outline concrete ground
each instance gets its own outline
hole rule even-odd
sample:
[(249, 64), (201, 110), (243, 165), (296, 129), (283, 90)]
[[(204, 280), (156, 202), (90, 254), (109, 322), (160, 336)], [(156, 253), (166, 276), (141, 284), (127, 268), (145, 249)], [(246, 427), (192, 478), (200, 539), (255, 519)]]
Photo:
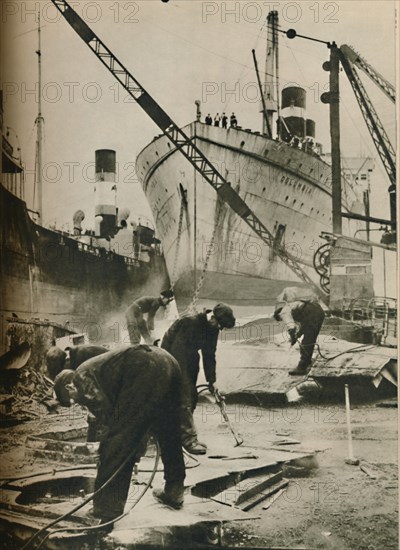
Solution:
[[(291, 438), (301, 441), (301, 447), (320, 450), (317, 456), (319, 468), (311, 471), (309, 477), (293, 477), (286, 492), (267, 510), (262, 510), (262, 503), (253, 509), (251, 513), (260, 513), (259, 520), (228, 526), (225, 530), (225, 542), (240, 546), (255, 546), (269, 548), (320, 548), (346, 550), (398, 549), (398, 507), (397, 408), (380, 408), (371, 403), (353, 407), (352, 414), (354, 455), (366, 466), (373, 478), (356, 466), (346, 464), (345, 460), (348, 455), (346, 419), (343, 404), (302, 406), (264, 409), (230, 405), (230, 416), (237, 421), (236, 425), (248, 446), (260, 446), (274, 435), (284, 434)], [(214, 430), (212, 419), (208, 414), (207, 422), (201, 422), (200, 410), (197, 414), (199, 429), (204, 441)]]
[[(274, 445), (274, 441), (285, 438), (298, 441), (296, 449), (317, 450), (318, 469), (285, 472), (290, 482), (288, 487), (266, 511), (262, 502), (250, 511), (252, 520), (225, 523), (223, 543), (230, 546), (287, 549), (389, 550), (398, 548), (398, 481), (397, 408), (380, 408), (373, 401), (352, 403), (352, 416), (354, 454), (360, 461), (360, 465), (349, 465), (344, 461), (348, 457), (346, 418), (343, 399), (339, 398), (336, 402), (326, 403), (280, 405), (263, 400), (263, 406), (256, 406), (257, 400), (250, 405), (243, 402), (227, 403), (227, 410), (234, 427), (244, 439), (243, 452), (261, 453)], [(38, 407), (35, 420), (0, 430), (0, 478), (23, 475), (56, 467), (39, 458), (33, 458), (24, 451), (27, 436), (60, 428), (78, 428), (85, 425), (85, 417), (79, 408), (62, 409), (62, 414), (49, 415), (44, 407)], [(283, 386), (286, 378), (289, 386), (294, 382), (284, 373), (298, 360), (298, 351), (288, 349), (280, 333), (274, 356), (267, 354), (265, 362), (261, 366), (258, 356), (261, 351), (258, 347), (242, 350), (249, 370), (242, 380), (235, 380), (242, 366), (239, 347), (235, 348), (231, 342), (220, 342), (218, 356), (218, 386), (229, 393), (229, 385), (233, 380), (241, 389), (260, 382), (265, 386), (265, 370), (271, 362), (271, 380), (276, 379), (278, 371)], [(199, 402), (195, 415), (200, 440), (208, 444), (209, 452), (196, 470), (207, 469), (213, 454), (233, 450), (235, 442), (215, 405), (206, 396)], [(237, 370), (232, 368), (233, 359), (223, 352), (227, 345), (240, 364)], [(162, 483), (161, 472), (154, 485)], [(136, 509), (130, 517), (134, 523)], [(173, 514), (186, 514), (184, 509)], [(148, 494), (146, 500), (153, 498)]]
[[(265, 511), (262, 503), (251, 510), (251, 515), (260, 518), (242, 522), (232, 522), (225, 525), (223, 543), (239, 547), (292, 548), (319, 548), (351, 550), (398, 549), (397, 417), (397, 408), (380, 408), (373, 403), (354, 406), (352, 412), (354, 455), (368, 468), (369, 475), (356, 466), (346, 464), (347, 450), (347, 436), (345, 412), (342, 404), (302, 405), (264, 408), (238, 404), (228, 406), (229, 416), (244, 440), (243, 451), (257, 453), (257, 449), (270, 447), (274, 439), (291, 438), (301, 442), (296, 448), (317, 449), (318, 469), (300, 472), (301, 477), (290, 477), (288, 489)], [(79, 416), (64, 415), (44, 418), (0, 432), (2, 455), (2, 476), (24, 474), (51, 466), (25, 456), (23, 444), (27, 433), (36, 433), (63, 424), (76, 427), (85, 421)], [(206, 401), (200, 403), (195, 415), (200, 438), (209, 444), (211, 454), (222, 446), (229, 452), (233, 449), (234, 441), (214, 406)], [(200, 467), (207, 468), (207, 458)], [(175, 513), (184, 514), (186, 509)]]

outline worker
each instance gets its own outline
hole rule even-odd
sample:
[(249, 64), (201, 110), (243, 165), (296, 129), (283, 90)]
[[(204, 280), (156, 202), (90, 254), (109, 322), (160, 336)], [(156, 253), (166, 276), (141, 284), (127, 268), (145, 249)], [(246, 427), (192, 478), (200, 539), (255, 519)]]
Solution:
[(53, 381), (62, 370), (67, 369), (75, 370), (83, 362), (90, 358), (104, 353), (109, 350), (103, 346), (99, 346), (88, 344), (79, 345), (66, 347), (64, 350), (56, 346), (51, 347), (46, 354), (47, 372)]
[(180, 318), (174, 322), (164, 335), (161, 346), (170, 353), (179, 363), (182, 373), (182, 403), (181, 420), (182, 444), (187, 451), (193, 454), (205, 454), (207, 449), (206, 445), (199, 442), (197, 432), (193, 418), (193, 413), (197, 404), (197, 393), (196, 386), (199, 370), (199, 350), (201, 350), (205, 377), (212, 391), (216, 378), (216, 351), (219, 331), (225, 328), (233, 328), (235, 321), (232, 309), (228, 305), (220, 303), (211, 310), (206, 310), (202, 313)]
[(307, 374), (311, 367), (312, 356), (317, 339), (325, 317), (325, 314), (320, 304), (316, 295), (298, 287), (288, 287), (278, 296), (277, 302), (273, 316), (277, 321), (283, 321), (286, 325), (292, 347), (302, 335), (303, 337), (300, 346), (300, 360), (296, 368), (289, 371), (289, 375), (303, 375)]
[(219, 127), (220, 122), (221, 118), (219, 114), (220, 113), (217, 113), (214, 118), (214, 126)]
[(225, 111), (222, 115), (222, 119), (221, 120), (222, 124), (222, 128), (227, 128), (228, 118), (226, 114), (225, 115)]
[[(177, 509), (183, 506), (185, 469), (182, 451), (180, 427), (181, 373), (177, 361), (165, 351), (155, 346), (139, 345), (119, 348), (88, 360), (81, 365), (72, 374), (72, 380), (64, 385), (69, 394), (70, 399), (86, 407), (107, 427), (100, 442), (99, 451), (99, 463), (95, 485), (95, 493), (93, 499), (93, 516), (103, 523), (114, 520), (122, 514), (128, 494), (134, 464), (138, 462), (141, 456), (143, 439), (150, 430), (159, 442), (164, 469), (165, 489), (153, 490), (153, 496), (161, 502)], [(100, 492), (96, 493), (117, 471), (116, 475)]]
[(209, 112), (208, 115), (205, 117), (205, 121), (206, 125), (212, 125), (212, 118)]
[[(174, 298), (172, 290), (167, 290), (162, 292), (161, 292), (159, 297), (144, 296), (135, 301), (125, 312), (125, 316), (127, 324), (127, 328), (129, 333), (130, 343), (133, 345), (139, 344), (142, 336), (146, 344), (153, 344), (150, 332), (154, 330), (154, 318), (156, 313), (160, 307), (165, 308)], [(147, 314), (147, 320), (144, 318), (144, 314)]]
[[(106, 353), (108, 349), (102, 346), (97, 346), (89, 344), (83, 344), (65, 348), (65, 350), (55, 346), (51, 348), (46, 355), (47, 368), (49, 375), (54, 381), (54, 390), (59, 401), (64, 406), (69, 406), (69, 393), (64, 390), (64, 386), (71, 381), (73, 372), (77, 369), (80, 364), (93, 357)], [(95, 442), (99, 440), (103, 427), (93, 415), (89, 411), (87, 418), (88, 425), (87, 438), (87, 442)]]

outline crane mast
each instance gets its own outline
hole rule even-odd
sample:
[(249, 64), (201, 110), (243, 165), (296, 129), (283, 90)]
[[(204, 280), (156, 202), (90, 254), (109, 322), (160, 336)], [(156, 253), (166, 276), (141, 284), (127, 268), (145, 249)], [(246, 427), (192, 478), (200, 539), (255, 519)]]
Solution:
[(247, 225), (256, 233), (258, 237), (270, 247), (275, 246), (275, 250), (281, 260), (295, 273), (298, 278), (309, 285), (326, 301), (326, 296), (300, 265), (297, 259), (292, 255), (281, 245), (277, 247), (272, 234), (228, 182), (211, 163), (197, 146), (173, 121), (170, 117), (123, 65), (65, 0), (51, 0), (56, 7), (75, 31), (120, 83), (130, 95), (143, 109), (175, 146), (214, 189), (218, 194), (222, 201), (228, 204), (233, 211), (240, 216)]

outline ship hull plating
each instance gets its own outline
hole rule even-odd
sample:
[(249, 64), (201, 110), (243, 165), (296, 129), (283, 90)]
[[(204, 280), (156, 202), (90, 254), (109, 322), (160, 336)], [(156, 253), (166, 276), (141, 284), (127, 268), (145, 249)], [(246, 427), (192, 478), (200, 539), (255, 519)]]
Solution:
[[(227, 299), (252, 304), (255, 300), (270, 304), (284, 285), (300, 283), (294, 274), (280, 259), (274, 250), (257, 237), (250, 227), (226, 205), (221, 204), (214, 189), (195, 171), (193, 167), (165, 136), (159, 136), (139, 154), (136, 165), (137, 173), (153, 213), (158, 233), (163, 243), (164, 253), (170, 275), (175, 282), (178, 301), (187, 301), (206, 266), (206, 274), (200, 297), (206, 299)], [(316, 283), (320, 280), (313, 267), (313, 256), (318, 247), (326, 242), (319, 235), (324, 231), (331, 232), (331, 168), (320, 157), (258, 134), (238, 129), (224, 129), (193, 122), (182, 130), (193, 138), (205, 155), (231, 184), (274, 236), (276, 244), (284, 244)], [(355, 189), (345, 180), (343, 198), (343, 210), (360, 211), (360, 203)], [(353, 222), (344, 219), (344, 231), (352, 236), (358, 226)]]
[[(93, 339), (101, 341), (108, 333), (115, 318), (135, 299), (143, 293), (157, 293), (169, 284), (164, 258), (155, 254), (148, 263), (112, 253), (98, 247), (91, 247), (62, 233), (47, 229), (34, 223), (28, 215), (25, 203), (0, 186), (1, 196), (1, 254), (0, 263), (2, 283), (1, 288), (1, 306), (2, 328), (5, 320), (13, 315), (22, 318), (40, 318), (63, 324), (69, 321), (69, 327), (80, 332), (89, 332)], [(5, 335), (1, 333), (3, 345)]]

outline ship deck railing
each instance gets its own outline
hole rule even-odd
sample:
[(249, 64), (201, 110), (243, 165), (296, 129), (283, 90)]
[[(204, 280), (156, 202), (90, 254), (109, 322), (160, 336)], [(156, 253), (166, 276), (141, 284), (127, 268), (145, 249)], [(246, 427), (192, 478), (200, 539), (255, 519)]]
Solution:
[(69, 234), (62, 231), (56, 230), (61, 236), (60, 245), (67, 245), (63, 238), (64, 236), (75, 243), (78, 251), (87, 253), (110, 262), (115, 261), (121, 262), (122, 261), (128, 266), (139, 267), (142, 263), (146, 263), (135, 257), (129, 256), (125, 256), (121, 254), (118, 254), (113, 251), (100, 247), (96, 247), (88, 243), (83, 242), (73, 237)]
[(397, 299), (389, 297), (374, 297), (369, 299), (363, 298), (357, 298), (343, 297), (341, 307), (335, 308), (341, 311), (341, 318), (364, 325), (373, 326), (375, 330), (382, 332), (383, 339), (389, 336), (397, 338)]

